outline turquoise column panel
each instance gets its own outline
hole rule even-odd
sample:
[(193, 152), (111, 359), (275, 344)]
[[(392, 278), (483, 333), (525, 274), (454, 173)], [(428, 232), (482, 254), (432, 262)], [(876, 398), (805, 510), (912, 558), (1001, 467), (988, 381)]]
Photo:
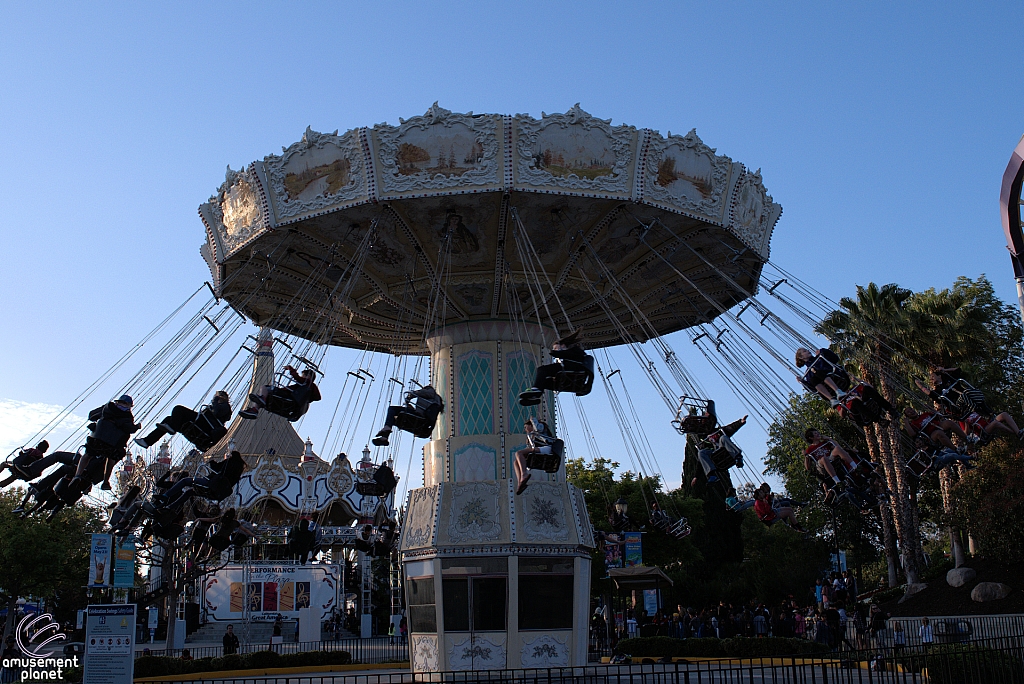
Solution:
[(535, 357), (532, 353), (524, 351), (516, 351), (505, 355), (506, 383), (507, 393), (505, 405), (508, 418), (506, 429), (507, 433), (523, 433), (525, 420), (535, 415), (536, 407), (522, 407), (518, 401), (519, 394), (532, 386), (537, 365)]
[(476, 350), (471, 350), (458, 356), (457, 361), (458, 374), (457, 379), (458, 390), (459, 436), (494, 434), (493, 362), (495, 357), (492, 353)]

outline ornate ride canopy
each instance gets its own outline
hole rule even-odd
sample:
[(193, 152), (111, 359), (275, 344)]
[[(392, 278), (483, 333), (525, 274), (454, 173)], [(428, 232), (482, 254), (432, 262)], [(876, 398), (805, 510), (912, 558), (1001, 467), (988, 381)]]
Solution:
[[(704, 144), (693, 131), (682, 137), (596, 119), (576, 106), (564, 114), (541, 115), (456, 114), (435, 105), (423, 115), (391, 124), (324, 134), (307, 129), (300, 141), (240, 171), (228, 170), (225, 182), (199, 211), (208, 232), (203, 251), (220, 294), (256, 323), (332, 344), (400, 353), (425, 353), (423, 329), (459, 322), (522, 319), (583, 328), (587, 347), (614, 345), (625, 341), (606, 307), (635, 340), (651, 336), (634, 313), (640, 310), (660, 335), (715, 318), (719, 312), (704, 295), (726, 308), (746, 298), (728, 279), (753, 293), (781, 207), (766, 193), (761, 176)], [(443, 293), (443, 320), (429, 314), (438, 283)], [(372, 225), (377, 229), (365, 247), (360, 248)], [(528, 241), (517, 231), (516, 215), (522, 222)]]

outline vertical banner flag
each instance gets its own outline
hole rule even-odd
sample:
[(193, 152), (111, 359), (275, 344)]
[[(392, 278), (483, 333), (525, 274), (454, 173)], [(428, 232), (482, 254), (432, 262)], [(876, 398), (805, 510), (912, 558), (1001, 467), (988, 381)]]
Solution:
[(103, 587), (110, 586), (110, 582), (112, 558), (112, 535), (108, 534), (93, 533), (92, 536), (88, 585), (94, 587)]
[(130, 588), (134, 586), (135, 572), (135, 560), (136, 544), (134, 536), (130, 536), (116, 544), (116, 558), (113, 573), (113, 586), (116, 588)]
[(628, 532), (624, 534), (625, 542), (625, 567), (643, 566), (642, 553), (642, 537), (640, 532)]

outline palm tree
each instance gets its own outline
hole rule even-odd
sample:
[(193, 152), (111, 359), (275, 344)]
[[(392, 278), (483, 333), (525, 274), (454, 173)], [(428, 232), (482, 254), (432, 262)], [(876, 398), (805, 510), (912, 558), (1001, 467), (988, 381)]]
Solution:
[[(818, 327), (818, 331), (832, 340), (834, 351), (854, 364), (862, 377), (874, 379), (877, 390), (892, 404), (896, 406), (898, 390), (904, 390), (904, 379), (898, 369), (905, 367), (908, 360), (905, 343), (916, 323), (914, 312), (908, 310), (907, 303), (914, 293), (895, 284), (880, 286), (870, 282), (866, 287), (858, 286), (856, 299), (844, 298), (840, 300), (840, 308), (827, 316)], [(916, 514), (916, 493), (905, 473), (905, 464), (898, 421), (886, 427), (873, 424), (864, 429), (871, 458), (882, 463), (888, 486), (893, 525), (902, 552), (904, 569), (908, 584), (917, 584), (923, 560), (923, 552)], [(887, 545), (887, 555), (892, 553), (891, 546)]]

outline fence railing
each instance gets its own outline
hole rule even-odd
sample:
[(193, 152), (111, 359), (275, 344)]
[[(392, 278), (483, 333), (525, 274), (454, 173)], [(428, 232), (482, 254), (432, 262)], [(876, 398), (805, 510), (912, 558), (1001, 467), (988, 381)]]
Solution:
[[(275, 644), (259, 643), (241, 644), (237, 652), (241, 654), (271, 650), (283, 655), (288, 654), (313, 651), (335, 652), (346, 651), (351, 654), (353, 662), (369, 664), (393, 662), (407, 662), (409, 658), (409, 649), (407, 640), (398, 636), (392, 637), (379, 637), (310, 642), (295, 642)], [(193, 659), (224, 656), (223, 646), (192, 646), (187, 644), (182, 648), (170, 650), (164, 649), (146, 649), (136, 650), (136, 658), (148, 655), (180, 657), (186, 649)]]
[[(951, 684), (955, 682), (976, 682), (980, 684), (1017, 684), (1024, 681), (1024, 645), (1000, 639), (916, 648), (897, 653), (892, 650), (853, 652), (812, 657), (802, 656), (693, 662), (655, 663), (538, 669), (473, 671), (438, 673), (400, 673), (318, 674), (259, 678), (260, 684), (375, 684), (499, 682), (522, 684), (618, 684), (626, 682), (643, 682), (647, 684), (916, 684)], [(192, 680), (196, 684), (252, 684), (254, 679), (232, 679), (212, 676), (208, 679)]]

